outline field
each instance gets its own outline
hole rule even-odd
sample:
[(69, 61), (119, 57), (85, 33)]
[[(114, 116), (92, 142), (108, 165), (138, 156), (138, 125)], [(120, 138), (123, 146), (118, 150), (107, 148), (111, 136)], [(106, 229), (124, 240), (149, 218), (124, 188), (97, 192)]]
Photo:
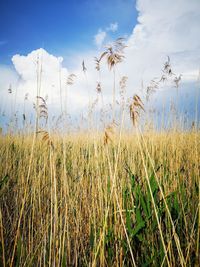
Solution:
[(50, 136), (26, 135), (0, 135), (0, 171), (1, 175), (0, 186), (0, 266), (198, 266), (199, 258), (200, 212), (199, 206), (200, 148), (200, 134), (198, 130), (191, 129), (186, 132), (179, 131), (149, 132), (143, 133), (139, 131), (127, 134), (123, 133), (115, 136), (112, 141), (106, 144), (102, 134), (76, 134), (65, 136), (52, 135), (50, 141)]
[[(200, 208), (200, 135), (198, 117), (198, 97), (196, 96), (193, 105), (196, 114), (191, 114), (191, 108), (180, 115), (178, 108), (179, 86), (182, 75), (176, 75), (172, 70), (169, 56), (164, 64), (160, 77), (151, 80), (145, 91), (141, 89), (141, 95), (135, 94), (128, 99), (126, 92), (128, 76), (119, 76), (117, 66), (123, 61), (125, 45), (123, 38), (118, 38), (111, 47), (107, 47), (100, 57), (95, 59), (95, 65), (98, 75), (96, 97), (92, 102), (88, 93), (88, 112), (85, 119), (85, 127), (79, 119), (78, 129), (67, 131), (70, 127), (67, 102), (71, 87), (78, 77), (72, 73), (65, 80), (66, 88), (62, 87), (60, 71), (59, 78), (60, 113), (52, 128), (49, 112), (48, 98), (41, 96), (43, 66), (38, 57), (36, 62), (37, 76), (36, 100), (34, 104), (33, 122), (28, 122), (25, 106), (29, 94), (24, 95), (23, 112), (15, 111), (0, 134), (0, 266), (25, 266), (89, 266), (93, 267), (104, 266), (183, 266), (199, 266)], [(176, 89), (176, 99), (171, 99), (169, 115), (162, 116), (163, 110), (149, 109), (152, 95), (163, 85)], [(106, 59), (113, 89), (109, 103), (105, 104), (104, 89), (102, 85), (101, 62)], [(87, 82), (87, 69), (82, 61), (83, 75)], [(159, 127), (155, 128), (156, 116), (160, 118)], [(14, 94), (13, 89), (9, 87), (8, 94)], [(14, 97), (16, 101), (17, 90)]]

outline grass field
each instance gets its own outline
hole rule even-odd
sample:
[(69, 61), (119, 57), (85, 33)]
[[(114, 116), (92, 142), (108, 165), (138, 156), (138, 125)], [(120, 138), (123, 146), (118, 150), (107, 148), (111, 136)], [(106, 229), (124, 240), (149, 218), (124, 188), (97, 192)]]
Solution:
[(48, 136), (41, 138), (37, 136), (9, 135), (0, 136), (0, 241), (0, 266), (198, 266), (199, 259), (200, 212), (199, 205), (200, 195), (199, 191), (200, 163), (200, 132), (194, 129), (186, 132), (173, 131), (124, 134), (117, 136), (110, 143), (105, 144), (101, 135), (74, 134), (65, 137), (53, 136)]
[[(29, 97), (25, 94), (23, 115), (15, 111), (8, 122), (7, 128), (0, 133), (0, 267), (39, 266), (84, 266), (143, 266), (183, 266), (200, 266), (199, 248), (200, 222), (200, 135), (198, 127), (198, 97), (196, 96), (193, 105), (196, 111), (195, 116), (189, 114), (191, 110), (185, 111), (184, 115), (178, 113), (179, 85), (182, 75), (176, 75), (172, 70), (169, 56), (164, 64), (160, 77), (154, 78), (145, 90), (141, 90), (141, 97), (136, 94), (127, 99), (126, 89), (128, 77), (122, 76), (118, 85), (116, 66), (124, 60), (125, 38), (118, 38), (111, 47), (107, 47), (100, 57), (95, 59), (95, 67), (99, 75), (96, 91), (96, 98), (92, 103), (89, 95), (88, 104), (88, 112), (85, 119), (85, 129), (79, 119), (78, 130), (69, 131), (67, 104), (67, 90), (78, 77), (71, 73), (66, 79), (66, 87), (62, 88), (60, 71), (59, 75), (60, 113), (53, 128), (50, 124), (48, 98), (41, 97), (42, 63), (37, 59), (37, 90), (32, 123), (27, 122), (27, 115), (25, 111), (25, 102)], [(148, 105), (151, 100), (151, 95), (166, 84), (176, 90), (176, 99), (169, 99), (170, 104), (169, 115), (162, 116), (164, 110), (148, 110)], [(100, 62), (105, 59), (113, 85), (108, 111), (104, 101), (104, 91), (102, 87)], [(156, 112), (160, 115), (159, 130), (155, 131)], [(85, 79), (87, 80), (86, 68), (83, 60), (82, 66)], [(7, 94), (14, 94), (10, 86)], [(187, 122), (191, 127), (184, 125), (186, 115)], [(17, 125), (20, 120), (19, 115), (24, 120)], [(162, 125), (167, 125), (164, 130)]]

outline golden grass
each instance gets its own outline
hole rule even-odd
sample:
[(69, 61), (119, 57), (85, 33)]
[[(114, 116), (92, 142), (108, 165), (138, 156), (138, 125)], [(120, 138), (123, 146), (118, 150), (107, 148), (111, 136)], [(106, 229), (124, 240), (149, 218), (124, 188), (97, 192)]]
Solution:
[(0, 265), (5, 266), (155, 266), (193, 266), (199, 262), (199, 211), (200, 133), (193, 131), (185, 133), (181, 132), (130, 134), (122, 135), (121, 139), (116, 135), (112, 143), (104, 144), (102, 135), (90, 136), (83, 134), (75, 134), (64, 137), (63, 141), (57, 136), (51, 136), (53, 146), (40, 136), (36, 138), (25, 136), (0, 136), (0, 199), (0, 232), (1, 238), (0, 255)]

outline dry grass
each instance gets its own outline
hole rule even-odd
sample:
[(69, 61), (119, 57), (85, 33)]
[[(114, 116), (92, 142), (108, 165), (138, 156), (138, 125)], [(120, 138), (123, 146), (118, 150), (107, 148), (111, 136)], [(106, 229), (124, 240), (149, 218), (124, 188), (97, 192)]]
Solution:
[[(198, 122), (197, 118), (192, 128), (187, 131), (177, 131), (179, 125), (173, 129), (157, 132), (149, 129), (150, 119), (147, 118), (148, 125), (143, 132), (140, 122), (146, 107), (141, 96), (135, 94), (129, 102), (126, 98), (126, 88), (128, 77), (122, 75), (118, 87), (116, 83), (116, 68), (124, 59), (125, 39), (119, 38), (95, 59), (95, 67), (98, 73), (98, 78), (96, 90), (98, 96), (91, 102), (89, 94), (89, 104), (87, 121), (89, 130), (84, 133), (82, 128), (78, 133), (65, 135), (64, 130), (69, 128), (68, 117), (68, 90), (78, 78), (75, 74), (70, 74), (66, 79), (66, 88), (62, 88), (60, 66), (59, 71), (60, 106), (61, 112), (55, 124), (56, 131), (50, 130), (47, 99), (40, 96), (42, 72), (42, 64), (37, 59), (37, 90), (35, 107), (35, 130), (27, 131), (25, 104), (29, 94), (24, 97), (23, 124), (24, 128), (21, 134), (0, 134), (0, 266), (99, 266), (199, 266), (200, 206), (200, 133), (197, 128)], [(153, 79), (143, 92), (148, 102), (161, 83), (170, 82), (178, 89), (181, 77), (173, 73), (169, 56), (162, 69), (161, 77)], [(103, 58), (112, 72), (113, 84), (113, 96), (111, 108), (107, 112), (104, 103), (101, 69)], [(95, 125), (93, 120), (96, 107), (101, 95), (101, 115), (99, 119), (104, 127), (100, 132), (100, 123)], [(134, 128), (134, 133), (125, 132), (126, 106)], [(83, 59), (82, 70), (87, 82), (87, 69)], [(119, 87), (120, 101), (116, 100), (116, 91)], [(112, 120), (106, 117), (112, 110)], [(14, 93), (10, 85), (8, 94)], [(12, 119), (8, 129), (14, 125)], [(121, 107), (116, 111), (116, 103)], [(14, 119), (18, 119), (15, 112)], [(32, 132), (29, 136), (26, 132)]]
[[(120, 147), (118, 145), (119, 136), (115, 136), (112, 144), (104, 146), (101, 135), (88, 139), (87, 135), (74, 135), (64, 138), (65, 147), (57, 136), (51, 136), (54, 148), (48, 144), (45, 134), (41, 139), (37, 138), (33, 146), (32, 137), (12, 136), (0, 136), (0, 144), (1, 174), (0, 189), (1, 204), (0, 208), (1, 244), (1, 265), (8, 266), (126, 266), (133, 265), (133, 259), (136, 266), (159, 266), (163, 265), (178, 266), (193, 266), (198, 263), (199, 213), (199, 178), (200, 164), (199, 160), (200, 144), (200, 133), (195, 131), (186, 133), (149, 133), (141, 136), (131, 135), (122, 136)], [(155, 176), (159, 179), (175, 229), (175, 234), (159, 188)], [(145, 176), (148, 175), (156, 208), (155, 212)], [(155, 214), (157, 213), (165, 245), (164, 250)], [(177, 248), (177, 239), (181, 247)], [(179, 258), (182, 252), (183, 258)]]

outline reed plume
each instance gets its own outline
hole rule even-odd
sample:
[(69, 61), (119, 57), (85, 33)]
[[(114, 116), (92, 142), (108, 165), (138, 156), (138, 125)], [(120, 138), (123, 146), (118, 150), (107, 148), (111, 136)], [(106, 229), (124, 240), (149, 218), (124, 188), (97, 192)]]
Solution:
[(134, 126), (136, 126), (138, 121), (138, 119), (140, 115), (141, 110), (145, 111), (144, 109), (144, 105), (141, 99), (138, 95), (134, 95), (132, 99), (132, 101), (129, 107), (130, 115), (130, 117)]

